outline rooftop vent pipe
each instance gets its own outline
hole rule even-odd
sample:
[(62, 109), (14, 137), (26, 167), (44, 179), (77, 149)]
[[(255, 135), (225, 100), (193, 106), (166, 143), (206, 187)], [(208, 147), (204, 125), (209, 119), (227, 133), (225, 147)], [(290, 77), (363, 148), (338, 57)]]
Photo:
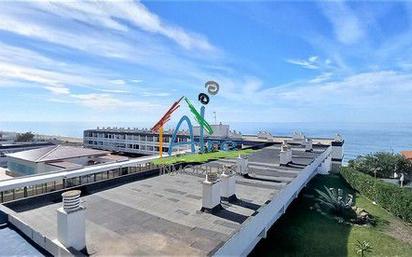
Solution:
[(279, 163), (282, 167), (283, 166), (287, 165), (292, 162), (292, 151), (289, 147), (285, 141), (284, 141), (281, 146), (281, 149), (279, 155), (280, 161), (279, 159)]
[(80, 197), (81, 191), (77, 190), (73, 190), (62, 193), (63, 202), (63, 206), (57, 210), (57, 217), (58, 241), (63, 244), (67, 248), (73, 248), (80, 251), (85, 249), (86, 245), (85, 234), (85, 220), (86, 208), (80, 205)]
[(202, 206), (201, 211), (210, 212), (214, 212), (222, 208), (220, 204), (220, 182), (219, 177), (217, 172), (213, 172), (211, 171), (206, 174), (206, 179), (202, 183)]
[(236, 161), (237, 163), (237, 165), (236, 170), (238, 174), (243, 175), (247, 175), (248, 173), (248, 161), (247, 157), (242, 157), (239, 155)]
[(305, 140), (305, 150), (306, 152), (310, 152), (313, 151), (313, 143), (312, 139), (308, 138), (306, 139)]
[(237, 200), (237, 198), (235, 192), (235, 181), (236, 183), (235, 172), (232, 170), (236, 167), (232, 165), (226, 165), (222, 168), (224, 169), (222, 174), (221, 175), (221, 184), (222, 182), (221, 189), (221, 196), (223, 200), (231, 202)]

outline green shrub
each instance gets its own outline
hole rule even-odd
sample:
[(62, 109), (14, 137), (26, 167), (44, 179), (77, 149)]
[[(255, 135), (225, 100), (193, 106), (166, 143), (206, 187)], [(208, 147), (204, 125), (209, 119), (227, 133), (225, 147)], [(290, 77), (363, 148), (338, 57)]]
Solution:
[(412, 223), (412, 191), (404, 188), (378, 180), (371, 176), (358, 171), (350, 167), (343, 167), (341, 170), (341, 174), (348, 183), (355, 189), (370, 199), (376, 201), (381, 206), (393, 214), (408, 222)]
[(369, 242), (365, 241), (361, 241), (357, 240), (356, 249), (356, 253), (362, 257), (366, 256), (365, 255), (365, 253), (369, 253), (372, 252), (372, 248), (373, 249)]
[(343, 189), (328, 188), (324, 185), (324, 191), (316, 189), (314, 190), (318, 193), (317, 199), (319, 203), (327, 208), (331, 214), (335, 215), (344, 219), (345, 220), (350, 220), (353, 216), (354, 211), (352, 210), (353, 200), (353, 196), (350, 194), (344, 194), (342, 190)]

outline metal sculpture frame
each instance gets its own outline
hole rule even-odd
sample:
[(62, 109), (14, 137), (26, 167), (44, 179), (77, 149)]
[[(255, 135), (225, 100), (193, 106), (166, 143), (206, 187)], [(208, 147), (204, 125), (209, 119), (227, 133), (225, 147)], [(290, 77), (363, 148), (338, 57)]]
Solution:
[[(173, 133), (172, 136), (171, 142), (170, 142), (168, 151), (169, 157), (172, 153), (173, 147), (176, 146), (182, 145), (186, 145), (190, 144), (191, 146), (191, 152), (194, 153), (195, 153), (195, 144), (193, 132), (193, 128), (190, 120), (185, 114), (180, 120), (177, 125), (176, 128)], [(190, 141), (186, 142), (175, 142), (177, 135), (178, 132), (180, 127), (184, 121), (186, 121), (189, 129), (190, 139)]]

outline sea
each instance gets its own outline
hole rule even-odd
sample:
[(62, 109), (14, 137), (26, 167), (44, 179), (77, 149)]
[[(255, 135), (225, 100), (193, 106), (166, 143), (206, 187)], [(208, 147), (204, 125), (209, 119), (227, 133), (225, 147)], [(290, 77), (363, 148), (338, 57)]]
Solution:
[[(381, 151), (397, 153), (402, 150), (412, 150), (412, 123), (353, 123), (335, 122), (327, 123), (303, 122), (281, 123), (251, 122), (230, 122), (231, 128), (244, 134), (254, 134), (260, 131), (267, 131), (275, 135), (287, 136), (296, 131), (300, 131), (309, 137), (327, 137), (332, 138), (338, 133), (345, 139), (344, 150), (344, 163), (358, 156)], [(29, 131), (40, 134), (49, 135), (75, 137), (81, 138), (84, 130), (98, 127), (130, 127), (147, 128), (154, 124), (143, 122), (20, 122), (0, 121), (0, 131), (17, 132), (24, 132)], [(173, 123), (169, 125), (172, 127)]]

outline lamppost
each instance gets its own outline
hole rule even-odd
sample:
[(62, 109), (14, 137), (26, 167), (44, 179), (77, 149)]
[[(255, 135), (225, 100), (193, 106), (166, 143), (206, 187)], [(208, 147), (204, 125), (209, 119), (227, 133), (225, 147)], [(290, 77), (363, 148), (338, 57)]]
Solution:
[(376, 167), (373, 172), (374, 174), (375, 179), (374, 186), (374, 199), (372, 203), (375, 205), (377, 204), (377, 190), (376, 186), (377, 180), (377, 175), (378, 171), (382, 170), (381, 169), (380, 167)]

